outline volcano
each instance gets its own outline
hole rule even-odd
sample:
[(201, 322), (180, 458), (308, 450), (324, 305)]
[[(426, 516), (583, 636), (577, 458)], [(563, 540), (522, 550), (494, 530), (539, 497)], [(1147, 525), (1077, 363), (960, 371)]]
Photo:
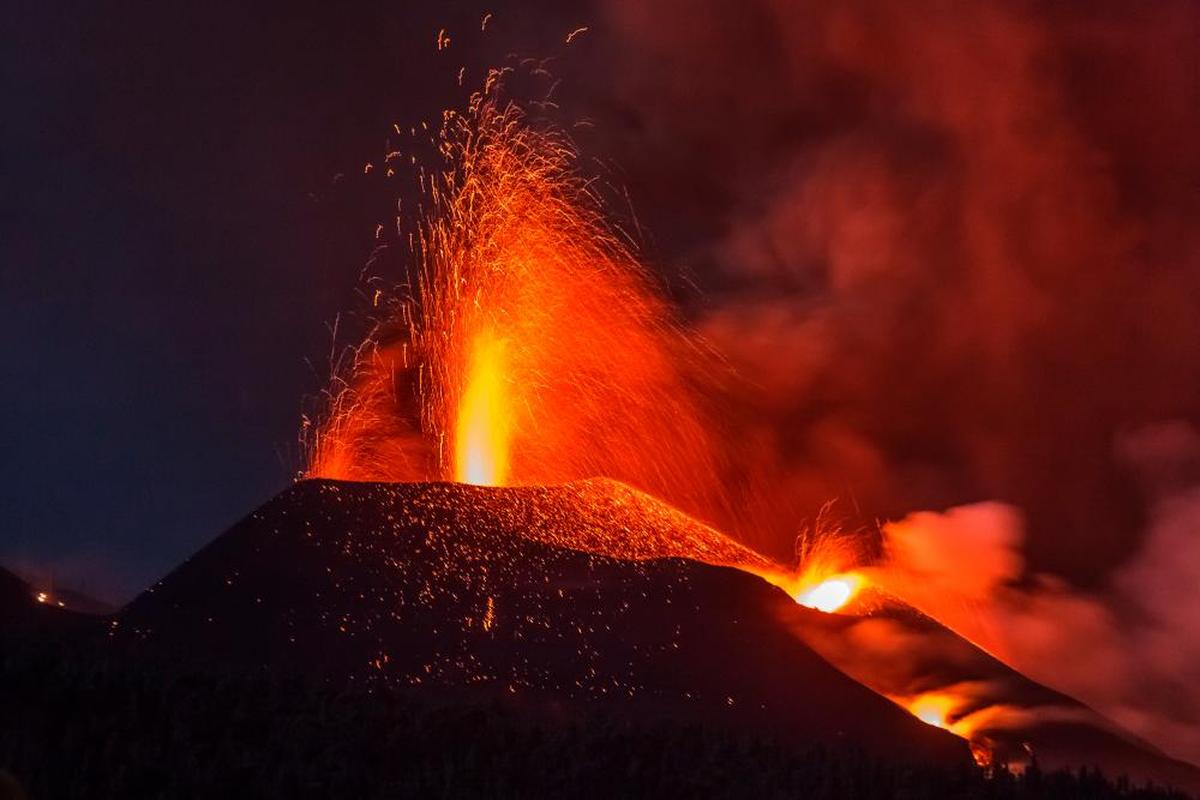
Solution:
[(887, 625), (940, 642), (931, 652), (943, 683), (986, 682), (996, 690), (991, 702), (1027, 709), (1067, 709), (1054, 720), (1030, 713), (994, 737), (998, 752), (1028, 750), (1056, 765), (1100, 764), (1114, 771), (1190, 789), (1200, 788), (1200, 773), (1136, 741), (1081, 705), (1018, 675), (935, 622), (910, 610), (857, 618), (808, 610), (753, 572), (773, 566), (758, 555), (671, 507), (616, 481), (597, 479), (556, 486), (486, 487), (445, 483), (382, 484), (310, 480), (297, 483), (226, 532), (126, 607), (117, 618), (116, 637), (133, 647), (201, 662), (304, 675), (367, 687), (411, 687), (420, 692), (491, 698), (566, 717), (597, 707), (624, 717), (682, 719), (777, 735), (802, 745), (847, 744), (898, 762), (968, 763), (972, 754), (963, 740), (891, 703), (838, 652), (853, 645), (857, 625)]
[(595, 480), (554, 487), (485, 488), (460, 484), (367, 484), (311, 480), (296, 484), (235, 526), (129, 605), (119, 616), (120, 636), (188, 657), (275, 671), (297, 671), (339, 681), (423, 687), (428, 691), (497, 695), (560, 714), (595, 706), (642, 718), (667, 716), (780, 734), (800, 743), (848, 743), (888, 757), (926, 762), (964, 762), (970, 755), (961, 740), (921, 722), (840, 672), (777, 622), (772, 611), (799, 610), (786, 595), (757, 577), (736, 569), (661, 555), (682, 543), (721, 562), (745, 555), (743, 548), (671, 508), (616, 482)]

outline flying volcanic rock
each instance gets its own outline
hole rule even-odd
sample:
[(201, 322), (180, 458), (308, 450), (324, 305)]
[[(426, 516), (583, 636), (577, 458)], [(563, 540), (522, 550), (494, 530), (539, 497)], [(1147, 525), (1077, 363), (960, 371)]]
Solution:
[(299, 482), (228, 531), (128, 606), (118, 618), (121, 636), (192, 659), (320, 675), (339, 680), (491, 694), (568, 714), (572, 707), (595, 707), (634, 717), (676, 717), (782, 735), (798, 743), (854, 745), (892, 759), (954, 763), (970, 759), (964, 742), (917, 719), (837, 670), (777, 621), (775, 611), (803, 612), (782, 591), (743, 571), (661, 555), (700, 552), (717, 564), (755, 557), (718, 533), (625, 485), (600, 479), (555, 487), (486, 488), (457, 484), (372, 484), (316, 481)]

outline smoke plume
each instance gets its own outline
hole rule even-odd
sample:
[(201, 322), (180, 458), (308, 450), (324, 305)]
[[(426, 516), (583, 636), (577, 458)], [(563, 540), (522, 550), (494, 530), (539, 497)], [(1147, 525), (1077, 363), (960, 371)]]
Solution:
[[(473, 286), (460, 262), (502, 266), (520, 281), (508, 292), (463, 293), (470, 308), (489, 308), (494, 329), (504, 320), (556, 321), (535, 331), (505, 322), (500, 338), (531, 354), (515, 385), (539, 387), (547, 375), (571, 390), (533, 391), (510, 479), (550, 482), (597, 473), (627, 479), (784, 561), (800, 532), (832, 498), (849, 527), (869, 530), (877, 520), (883, 559), (873, 576), (1029, 675), (1078, 696), (1171, 752), (1200, 761), (1200, 7), (1182, 0), (1152, 4), (1043, 2), (603, 0), (596, 31), (571, 47), (584, 67), (574, 90), (597, 125), (577, 125), (571, 135), (618, 165), (637, 213), (633, 223), (654, 237), (645, 254), (654, 265), (682, 268), (673, 289), (711, 349), (684, 335), (653, 292), (610, 292), (594, 281), (567, 304), (556, 300), (570, 281), (550, 280), (551, 295), (521, 290), (553, 275), (584, 274), (613, 253), (589, 246), (593, 225), (564, 224), (544, 190), (518, 192), (498, 225), (458, 225), (471, 235), (445, 237), (453, 286)], [(394, 479), (445, 474), (443, 455), (426, 464), (452, 426), (415, 415), (424, 375), (407, 346), (361, 349), (352, 391), (335, 393), (333, 423), (314, 474)], [(694, 368), (693, 355), (721, 352), (723, 365)], [(489, 257), (489, 241), (512, 259)]]
[(1194, 366), (1200, 331), (1200, 154), (1192, 140), (1200, 126), (1200, 9), (1194, 3), (908, 2), (610, 0), (603, 6), (614, 49), (605, 52), (608, 152), (623, 168), (657, 260), (683, 265), (704, 292), (693, 318), (753, 391), (737, 392), (728, 445), (772, 518), (740, 534), (776, 556), (788, 552), (799, 521), (833, 497), (847, 513), (898, 522), (884, 527), (888, 579), (921, 578), (926, 604), (1024, 672), (1075, 694), (1177, 755), (1200, 761), (1200, 630), (1200, 482), (1194, 481), (1194, 426), (1200, 422), (1200, 373)]

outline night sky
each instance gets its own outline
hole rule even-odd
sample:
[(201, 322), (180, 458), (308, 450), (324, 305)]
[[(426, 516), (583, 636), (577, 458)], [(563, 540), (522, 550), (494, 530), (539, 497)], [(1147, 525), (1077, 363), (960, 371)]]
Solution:
[[(957, 5), (764, 1), (602, 0), (590, 5), (541, 2), (494, 4), (109, 4), (104, 8), (24, 1), (13, 8), (2, 57), (5, 98), (0, 295), (5, 371), (0, 562), (118, 599), (129, 597), (290, 481), (303, 464), (297, 436), (306, 402), (325, 386), (335, 318), (347, 345), (377, 224), (389, 225), (413, 183), (363, 171), (395, 144), (392, 128), (437, 121), (511, 53), (552, 58), (562, 121), (592, 120), (573, 130), (588, 166), (601, 163), (613, 183), (627, 189), (648, 267), (664, 276), (690, 323), (721, 351), (743, 380), (730, 415), (730, 449), (779, 519), (746, 539), (774, 555), (789, 555), (796, 530), (831, 497), (860, 525), (989, 499), (1014, 506), (1025, 524), (1017, 542), (1030, 569), (1101, 590), (1159, 528), (1165, 501), (1193, 488), (1200, 470), (1200, 375), (1193, 366), (1200, 333), (1200, 199), (1194, 131), (1200, 128), (1200, 13), (1193, 2), (991, 3)], [(399, 282), (405, 265), (395, 251), (372, 268)], [(565, 35), (583, 24), (591, 30), (566, 47)], [(435, 48), (439, 28), (451, 34), (449, 49)]]
[[(414, 9), (411, 4), (154, 3), (72, 4), (20, 2), (10, 9), (3, 57), (3, 230), (0, 236), (0, 315), (6, 379), (0, 423), (3, 522), (0, 561), (120, 600), (137, 591), (283, 486), (302, 465), (297, 439), (302, 403), (325, 383), (334, 317), (354, 307), (356, 280), (371, 250), (381, 190), (362, 181), (363, 164), (382, 154), (390, 125), (433, 120), (466, 94), (455, 83), (458, 65), (502, 58), (503, 49), (438, 54), (433, 42), (441, 25), (478, 30), (479, 9)], [(492, 28), (508, 49), (575, 26), (526, 3), (524, 11), (496, 15)]]

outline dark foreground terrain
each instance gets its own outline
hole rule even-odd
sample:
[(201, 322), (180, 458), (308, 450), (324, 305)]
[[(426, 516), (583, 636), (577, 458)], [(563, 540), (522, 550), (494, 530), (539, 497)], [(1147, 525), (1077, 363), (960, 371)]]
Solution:
[(14, 777), (30, 798), (147, 798), (656, 797), (737, 797), (848, 800), (872, 798), (1095, 799), (1182, 800), (1182, 794), (1111, 780), (1095, 771), (1045, 773), (1035, 765), (1019, 776), (972, 766), (902, 763), (868, 754), (853, 745), (805, 746), (709, 724), (625, 721), (599, 711), (566, 717), (504, 703), (441, 699), (407, 690), (337, 689), (298, 678), (192, 670), (182, 665), (128, 660), (75, 644), (6, 636), (0, 658), (0, 768)]
[(10, 574), (0, 572), (0, 768), (33, 798), (274, 797), (546, 797), (1053, 798), (1183, 797), (1142, 782), (1179, 766), (1150, 751), (1137, 781), (1108, 780), (1092, 769), (1046, 770), (1034, 764), (1021, 776), (975, 765), (965, 741), (919, 720), (835, 668), (792, 629), (811, 613), (753, 574), (719, 565), (752, 558), (722, 536), (642, 494), (610, 482), (497, 490), (457, 485), (371, 485), (308, 481), (293, 486), (222, 535), (117, 614), (91, 617), (59, 606)]
[(777, 735), (807, 746), (849, 742), (875, 755), (923, 763), (957, 764), (972, 759), (964, 740), (925, 724), (835, 668), (777, 621), (773, 613), (799, 610), (787, 596), (753, 574), (681, 558), (652, 558), (677, 551), (676, 541), (717, 558), (727, 539), (645, 495), (605, 480), (551, 488), (493, 489), (452, 484), (342, 484), (311, 480), (292, 487), (210, 544), (122, 610), (111, 633), (114, 645), (135, 654), (162, 654), (194, 665), (301, 674), (341, 687), (400, 689), (510, 702), (569, 716), (598, 710), (618, 718), (685, 720)]

